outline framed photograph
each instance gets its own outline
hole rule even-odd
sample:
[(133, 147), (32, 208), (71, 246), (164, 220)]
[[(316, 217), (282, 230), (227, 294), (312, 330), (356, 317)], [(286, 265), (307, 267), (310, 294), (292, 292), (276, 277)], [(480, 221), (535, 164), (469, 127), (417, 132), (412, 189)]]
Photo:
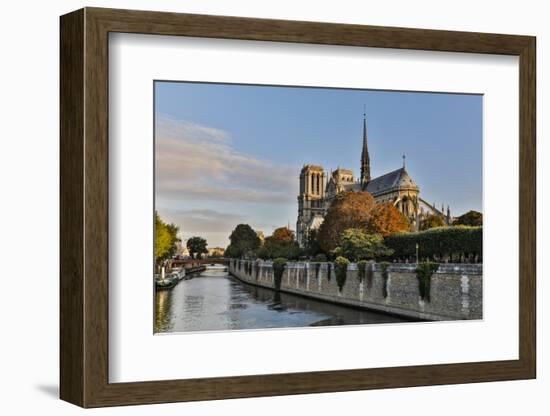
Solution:
[(535, 37), (92, 8), (84, 8), (61, 17), (61, 264), (60, 273), (61, 399), (85, 407), (93, 407), (525, 379), (536, 378), (535, 287), (535, 159)]

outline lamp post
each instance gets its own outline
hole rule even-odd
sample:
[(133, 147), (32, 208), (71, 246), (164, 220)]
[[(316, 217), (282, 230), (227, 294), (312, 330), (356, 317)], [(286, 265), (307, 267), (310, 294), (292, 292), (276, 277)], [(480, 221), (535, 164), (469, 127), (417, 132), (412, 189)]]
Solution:
[(419, 245), (420, 244), (416, 243), (416, 264), (420, 263), (419, 262)]

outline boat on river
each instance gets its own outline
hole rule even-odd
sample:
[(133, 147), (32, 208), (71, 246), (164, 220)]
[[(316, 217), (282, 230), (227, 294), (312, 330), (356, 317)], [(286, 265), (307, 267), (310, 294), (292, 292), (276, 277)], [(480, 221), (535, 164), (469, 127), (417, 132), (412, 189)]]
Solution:
[(155, 285), (157, 289), (157, 290), (168, 289), (172, 288), (173, 287), (178, 283), (178, 280), (169, 275), (168, 275), (163, 278), (159, 277), (161, 276), (156, 275), (155, 278)]
[(173, 287), (180, 281), (184, 279), (186, 275), (185, 268), (179, 267), (180, 268), (175, 268), (171, 270), (168, 274), (162, 275), (164, 274), (155, 274), (154, 278), (156, 289), (169, 289)]

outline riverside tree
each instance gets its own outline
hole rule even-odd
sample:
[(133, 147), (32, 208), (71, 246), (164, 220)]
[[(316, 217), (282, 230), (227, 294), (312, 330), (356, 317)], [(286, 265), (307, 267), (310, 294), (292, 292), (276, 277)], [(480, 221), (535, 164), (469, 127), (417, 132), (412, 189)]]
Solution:
[(323, 251), (320, 246), (319, 241), (319, 229), (310, 229), (306, 235), (305, 242), (305, 254), (311, 258), (321, 255), (325, 256), (324, 255)]
[(275, 230), (272, 235), (266, 238), (263, 246), (258, 251), (258, 257), (265, 259), (281, 258), (292, 259), (297, 259), (300, 254), (300, 249), (297, 242), (295, 240), (294, 234), (288, 227), (280, 227)]
[(471, 210), (466, 213), (458, 217), (456, 221), (453, 225), (477, 226), (482, 226), (483, 224), (483, 214), (477, 211)]
[(261, 246), (261, 241), (256, 232), (247, 224), (238, 224), (229, 237), (230, 241), (230, 245), (226, 249), (225, 256), (235, 258), (244, 256), (256, 251)]
[(176, 253), (176, 243), (181, 241), (177, 236), (179, 229), (175, 224), (170, 224), (166, 223), (160, 218), (159, 214), (155, 211), (154, 219), (155, 221), (155, 261), (158, 265), (164, 260), (172, 256)]
[(385, 246), (383, 237), (379, 234), (369, 234), (359, 229), (347, 229), (342, 234), (338, 246), (334, 251), (335, 255), (344, 257), (353, 262), (361, 260), (370, 260), (389, 256), (393, 254), (393, 250)]
[(207, 245), (207, 241), (203, 238), (198, 236), (193, 236), (187, 240), (187, 244), (186, 245), (189, 253), (194, 260), (196, 255), (199, 260), (202, 256), (202, 254), (208, 253)]
[(385, 236), (398, 232), (405, 232), (411, 230), (411, 225), (404, 215), (392, 204), (388, 203), (377, 204), (372, 210), (370, 219), (367, 228), (368, 233), (373, 234), (377, 234)]
[(270, 237), (273, 241), (281, 242), (285, 242), (289, 243), (295, 241), (294, 232), (287, 227), (281, 227), (276, 229)]
[(319, 230), (319, 243), (322, 250), (327, 253), (332, 252), (338, 245), (342, 234), (344, 230), (351, 228), (366, 230), (369, 224), (371, 217), (371, 213), (375, 205), (374, 199), (370, 193), (366, 192), (344, 192), (336, 196), (329, 209)]
[(425, 219), (421, 221), (420, 226), (420, 230), (423, 231), (434, 228), (441, 227), (445, 226), (445, 223), (443, 219), (440, 215), (436, 215), (432, 214), (428, 215)]

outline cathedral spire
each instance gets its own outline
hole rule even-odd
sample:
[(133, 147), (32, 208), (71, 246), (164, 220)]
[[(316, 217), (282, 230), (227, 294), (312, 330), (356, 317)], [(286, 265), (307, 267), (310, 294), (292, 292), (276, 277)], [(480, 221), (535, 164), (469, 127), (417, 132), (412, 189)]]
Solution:
[(366, 120), (366, 110), (364, 110), (363, 127), (363, 143), (361, 159), (361, 185), (364, 190), (367, 183), (371, 180), (370, 169), (370, 159), (368, 149), (367, 141)]

